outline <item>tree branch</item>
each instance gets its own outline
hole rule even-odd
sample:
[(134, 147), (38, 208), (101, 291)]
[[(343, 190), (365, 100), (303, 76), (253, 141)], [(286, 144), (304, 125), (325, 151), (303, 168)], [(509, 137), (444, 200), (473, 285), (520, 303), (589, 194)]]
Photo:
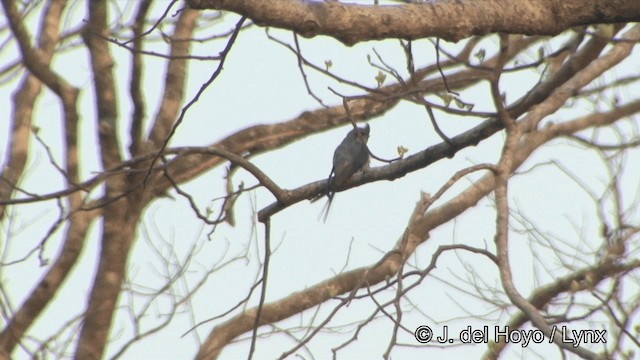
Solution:
[(362, 41), (396, 38), (411, 40), (434, 36), (455, 42), (467, 37), (492, 33), (501, 33), (535, 35), (555, 35), (571, 27), (586, 24), (634, 22), (640, 21), (640, 4), (635, 0), (542, 0), (538, 1), (514, 0), (508, 2), (489, 0), (435, 1), (386, 6), (348, 4), (335, 1), (313, 1), (291, 0), (268, 1), (258, 0), (230, 1), (218, 0), (187, 0), (188, 5), (196, 9), (226, 10), (246, 16), (259, 25), (288, 29), (306, 37), (325, 35), (333, 37), (347, 45), (353, 45)]

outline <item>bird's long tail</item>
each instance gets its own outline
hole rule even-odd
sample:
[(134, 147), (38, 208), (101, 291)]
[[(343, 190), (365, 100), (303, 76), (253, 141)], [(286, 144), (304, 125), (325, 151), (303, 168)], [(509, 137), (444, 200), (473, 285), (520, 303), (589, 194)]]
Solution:
[(328, 177), (325, 189), (313, 199), (311, 201), (312, 203), (318, 200), (326, 195), (328, 199), (318, 216), (318, 222), (321, 218), (325, 224), (328, 216), (333, 197), (335, 193), (332, 189), (332, 181), (334, 173), (333, 167)]
[(330, 209), (333, 199), (334, 193), (331, 192), (327, 194), (327, 200), (321, 211), (318, 216), (318, 220), (319, 222), (321, 218), (324, 224), (326, 222), (328, 218)]

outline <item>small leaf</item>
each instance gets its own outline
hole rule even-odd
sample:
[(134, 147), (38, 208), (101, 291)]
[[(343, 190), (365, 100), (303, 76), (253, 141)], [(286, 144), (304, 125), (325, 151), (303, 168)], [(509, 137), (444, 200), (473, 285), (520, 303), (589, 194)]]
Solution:
[(450, 94), (446, 93), (445, 94), (441, 94), (440, 96), (444, 102), (445, 106), (448, 107), (449, 107), (452, 100), (454, 100), (454, 96)]
[(487, 52), (483, 49), (481, 49), (477, 52), (476, 52), (474, 56), (478, 59), (479, 62), (482, 63), (485, 57), (486, 53)]
[(324, 62), (327, 72), (330, 69), (333, 64), (331, 60), (325, 60)]
[(397, 146), (397, 152), (400, 157), (403, 157), (406, 152), (407, 154), (408, 150), (408, 149), (401, 145), (399, 146)]
[(385, 74), (381, 71), (380, 70), (375, 78), (375, 79), (377, 82), (379, 87), (383, 84), (386, 78), (386, 74)]

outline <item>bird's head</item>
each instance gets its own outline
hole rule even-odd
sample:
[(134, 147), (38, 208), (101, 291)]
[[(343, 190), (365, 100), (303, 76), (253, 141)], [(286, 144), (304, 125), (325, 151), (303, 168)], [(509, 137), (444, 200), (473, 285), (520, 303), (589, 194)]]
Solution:
[(366, 144), (368, 140), (370, 131), (370, 127), (369, 124), (365, 124), (365, 127), (361, 128), (358, 128), (354, 129), (356, 132), (356, 138), (360, 141)]

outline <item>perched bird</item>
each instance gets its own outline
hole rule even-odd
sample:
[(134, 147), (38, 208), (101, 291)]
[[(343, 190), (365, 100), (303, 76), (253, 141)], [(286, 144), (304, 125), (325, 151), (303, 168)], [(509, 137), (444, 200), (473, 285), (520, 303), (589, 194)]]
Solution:
[(370, 131), (370, 127), (367, 123), (364, 128), (355, 128), (350, 131), (334, 152), (333, 163), (333, 167), (328, 179), (326, 192), (320, 196), (327, 195), (328, 199), (321, 213), (324, 222), (326, 221), (334, 194), (336, 189), (347, 183), (350, 178), (367, 164), (369, 160), (369, 151), (367, 145)]

